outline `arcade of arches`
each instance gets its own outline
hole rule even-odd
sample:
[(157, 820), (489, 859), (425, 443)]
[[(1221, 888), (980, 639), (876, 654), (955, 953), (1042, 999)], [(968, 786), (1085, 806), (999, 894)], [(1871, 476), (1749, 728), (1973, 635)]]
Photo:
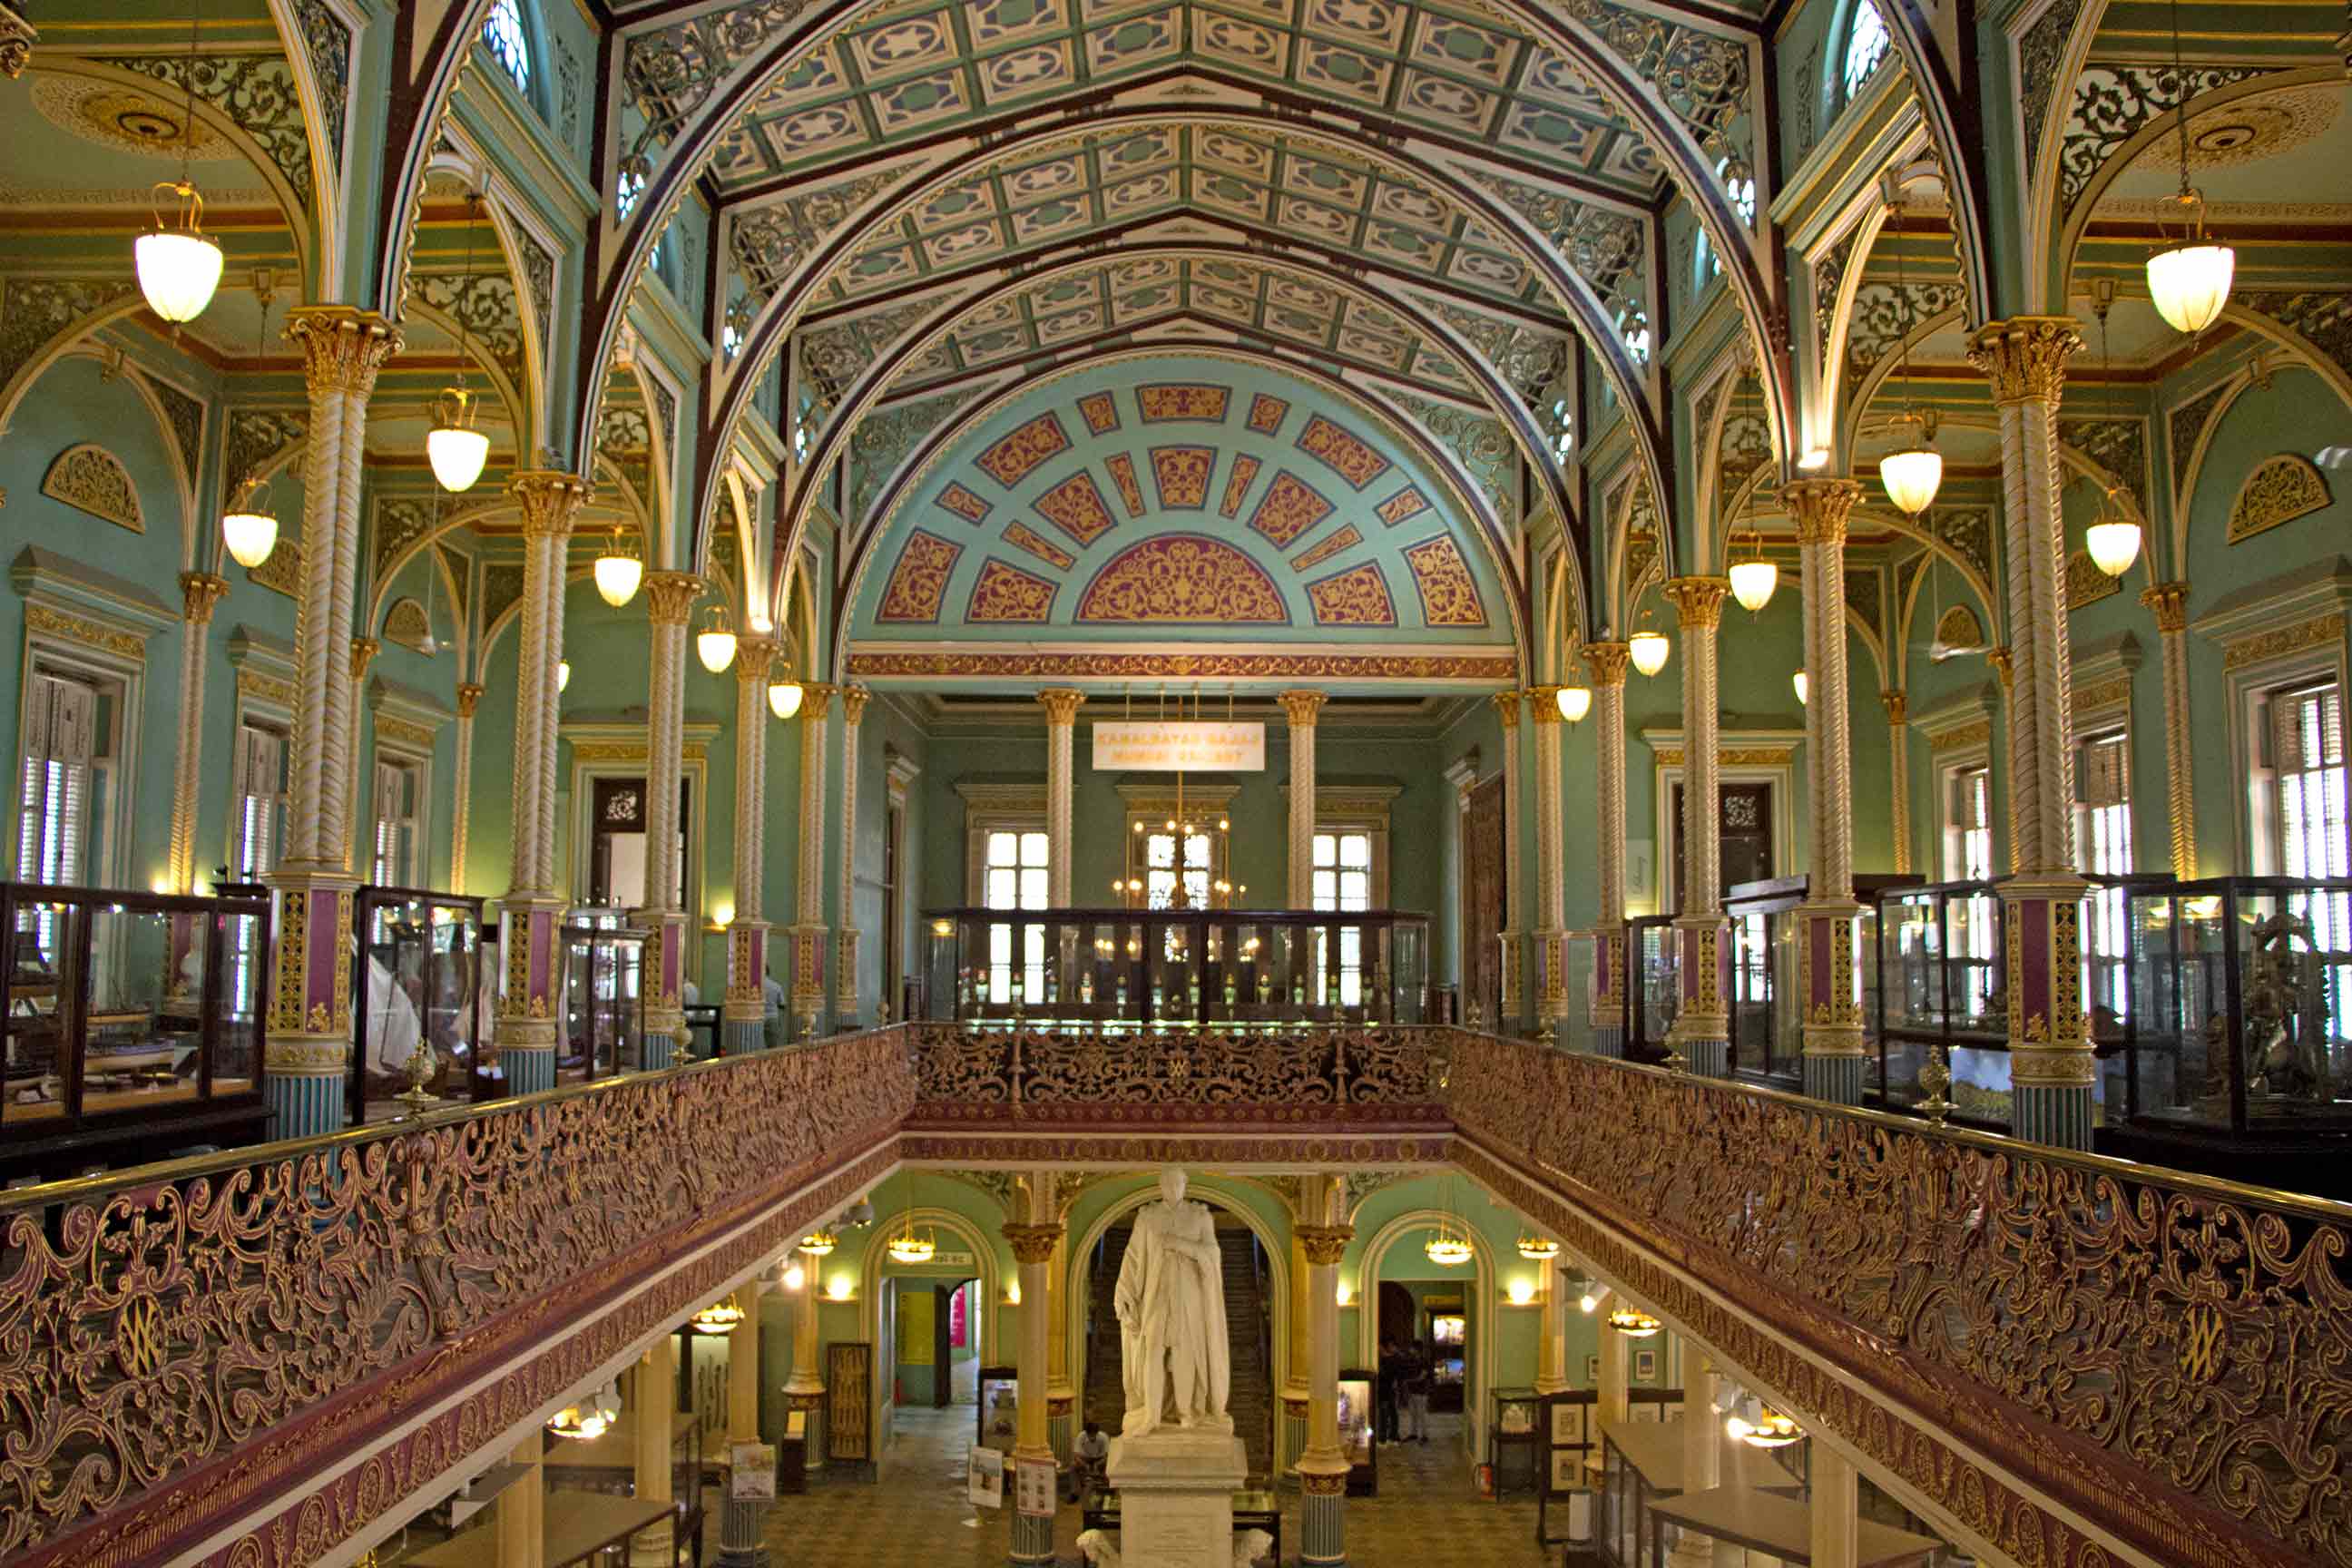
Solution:
[(1122, 1517), (1083, 1431), (1120, 1415), (1114, 1273), (1158, 1170), (1181, 1165), (1215, 1215), (1248, 1524), (1288, 1563), (2351, 1565), (2352, 808), (2345, 737), (2352, 636), (2352, 14), (2320, 0), (0, 0), (0, 668), (20, 790), (0, 893), (0, 1566), (1068, 1562)]

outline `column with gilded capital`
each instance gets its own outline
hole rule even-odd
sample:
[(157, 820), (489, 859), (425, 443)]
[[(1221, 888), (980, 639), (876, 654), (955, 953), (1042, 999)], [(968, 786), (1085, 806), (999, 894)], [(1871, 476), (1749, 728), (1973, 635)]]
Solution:
[(794, 1309), (791, 1370), (782, 1389), (787, 1408), (803, 1415), (805, 1468), (813, 1473), (824, 1465), (824, 1445), (822, 1431), (826, 1393), (821, 1363), (819, 1321), (823, 1293), (820, 1278), (826, 1258), (803, 1252), (801, 1256), (803, 1278)]
[(501, 959), (504, 970), (497, 1040), (504, 1080), (509, 1093), (523, 1094), (552, 1088), (562, 1002), (559, 933), (565, 904), (557, 895), (555, 809), (558, 739), (559, 669), (562, 653), (566, 554), (572, 524), (591, 490), (585, 480), (561, 470), (529, 470), (514, 474), (509, 488), (520, 510), (525, 550), (522, 606), (519, 632), (510, 889), (501, 904)]
[(1719, 725), (1717, 637), (1728, 579), (1701, 575), (1671, 579), (1663, 589), (1677, 607), (1684, 643), (1681, 662), (1685, 752), (1684, 812), (1680, 825), (1685, 895), (1674, 923), (1678, 936), (1681, 1003), (1669, 1039), (1694, 1073), (1713, 1077), (1728, 1076), (1728, 953), (1721, 900), (1719, 854)]
[[(677, 1404), (675, 1340), (663, 1333), (644, 1351), (628, 1381), (627, 1409), (633, 1441), (633, 1491), (636, 1502), (667, 1504), (674, 1500), (672, 1455), (674, 1410)], [(627, 1556), (631, 1568), (664, 1568), (674, 1562), (674, 1515), (667, 1513), (629, 1538)]]
[(1521, 737), (1522, 695), (1515, 690), (1491, 694), (1501, 728), (1503, 750), (1505, 892), (1504, 927), (1499, 935), (1499, 985), (1498, 1016), (1483, 1023), (1496, 1033), (1516, 1032), (1520, 1016), (1522, 942), (1524, 934), (1520, 921), (1522, 879), (1512, 875), (1511, 868), (1519, 866), (1521, 808)]
[(728, 932), (729, 969), (721, 1026), (721, 1054), (733, 1056), (762, 1048), (766, 1043), (765, 973), (769, 927), (763, 917), (768, 684), (777, 650), (773, 641), (748, 637), (739, 641), (734, 668), (737, 680), (735, 817), (733, 847), (734, 913)]
[[(1046, 1272), (1063, 1235), (1053, 1173), (1042, 1170), (1031, 1173), (1026, 1218), (1003, 1226), (1018, 1265), (1021, 1300), (1017, 1321), (1016, 1371), (1018, 1388), (1017, 1434), (1013, 1458), (1016, 1470), (1010, 1559), (1014, 1565), (1048, 1564), (1055, 1561), (1054, 1523), (1057, 1489), (1050, 1480), (1042, 1488), (1019, 1486), (1020, 1472), (1055, 1468), (1055, 1458), (1049, 1435), (1048, 1349), (1052, 1299)], [(1042, 1490), (1043, 1510), (1033, 1510), (1022, 1504)]]
[(1567, 985), (1561, 758), (1564, 721), (1557, 701), (1558, 686), (1544, 684), (1527, 692), (1534, 741), (1537, 868), (1535, 886), (1537, 1013), (1545, 1028), (1561, 1037), (1568, 1033), (1569, 994)]
[(838, 810), (841, 830), (835, 1021), (836, 1028), (855, 1028), (859, 1022), (858, 948), (861, 933), (856, 922), (855, 878), (860, 728), (870, 689), (847, 684), (840, 689), (843, 710), (842, 751), (842, 794)]
[(1047, 1373), (1048, 1437), (1057, 1468), (1066, 1468), (1072, 1463), (1076, 1433), (1076, 1390), (1070, 1375), (1068, 1350), (1071, 1327), (1067, 1285), (1069, 1272), (1066, 1226), (1063, 1226), (1046, 1267), (1048, 1355)]
[(353, 691), (347, 674), (358, 566), (362, 447), (367, 404), (379, 371), (401, 343), (390, 321), (348, 307), (315, 307), (294, 310), (286, 329), (303, 352), (310, 408), (295, 694), (291, 718), (289, 798), (284, 851), (270, 881), (276, 901), (272, 976), (265, 1058), (265, 1088), (278, 1137), (307, 1137), (335, 1131), (343, 1124), (352, 1019), (351, 975), (347, 950), (356, 884), (344, 857), (352, 770), (348, 716)]
[[(178, 728), (167, 871), (171, 892), (191, 894), (195, 889), (196, 821), (199, 803), (209, 625), (218, 601), (230, 586), (226, 580), (211, 573), (182, 573), (184, 627), (178, 689)], [(172, 973), (180, 973), (176, 961)]]
[[(1288, 908), (1310, 909), (1313, 905), (1313, 843), (1316, 828), (1316, 739), (1319, 710), (1327, 700), (1323, 692), (1306, 689), (1282, 691), (1279, 698), (1287, 720), (1289, 745)], [(1318, 975), (1316, 982), (1319, 996), (1321, 981)]]
[(1783, 488), (1780, 497), (1792, 516), (1800, 550), (1804, 660), (1811, 688), (1804, 716), (1810, 773), (1808, 894), (1801, 913), (1799, 993), (1805, 1007), (1802, 1053), (1804, 1090), (1809, 1096), (1844, 1104), (1861, 1103), (1864, 1064), (1856, 963), (1857, 921), (1862, 910), (1853, 895), (1852, 771), (1843, 556), (1848, 521), (1862, 487), (1850, 479), (1821, 478), (1798, 480)]
[[(1715, 1407), (1717, 1377), (1713, 1363), (1685, 1341), (1682, 1346), (1684, 1405), (1682, 1489), (1689, 1496), (1714, 1489), (1722, 1484), (1727, 1433)], [(1744, 1550), (1694, 1529), (1676, 1528), (1675, 1542), (1667, 1558), (1668, 1568), (1711, 1568), (1719, 1561), (1733, 1568), (1746, 1562)]]
[(2171, 868), (2176, 878), (2189, 879), (2196, 876), (2193, 787), (2185, 642), (2186, 604), (2190, 586), (2183, 581), (2155, 584), (2143, 592), (2141, 601), (2152, 611), (2158, 629), (2165, 720), (2168, 841)]
[(1307, 1295), (1309, 1313), (1309, 1410), (1307, 1446), (1297, 1464), (1301, 1490), (1302, 1536), (1299, 1563), (1316, 1568), (1338, 1568), (1345, 1563), (1345, 1501), (1351, 1462), (1341, 1443), (1338, 1421), (1339, 1311), (1337, 1298), (1337, 1269), (1354, 1234), (1351, 1225), (1329, 1222), (1335, 1208), (1337, 1181), (1328, 1174), (1308, 1175), (1304, 1212), (1314, 1216), (1314, 1223), (1302, 1223), (1297, 1229), (1308, 1267)]
[(1047, 712), (1047, 816), (1049, 906), (1057, 910), (1071, 907), (1073, 879), (1073, 785), (1076, 714), (1086, 700), (1084, 691), (1059, 687), (1038, 691), (1037, 700)]
[(463, 894), (467, 887), (467, 863), (469, 852), (471, 782), (473, 770), (476, 713), (486, 687), (477, 681), (462, 681), (456, 689), (457, 717), (453, 747), (453, 788), (450, 888)]
[[(761, 1362), (761, 1282), (757, 1279), (737, 1288), (733, 1303), (742, 1315), (729, 1335), (727, 1438), (730, 1444), (760, 1444)], [(755, 1500), (737, 1500), (730, 1486), (721, 1499), (718, 1568), (767, 1568), (770, 1558), (763, 1533), (769, 1503)]]
[(2081, 917), (2085, 883), (2075, 869), (2070, 659), (2061, 474), (2056, 425), (2067, 360), (2083, 343), (2076, 323), (2067, 317), (2023, 316), (1990, 323), (1970, 336), (1969, 355), (1991, 380), (2000, 426), (2010, 658), (2009, 731), (2011, 875), (2002, 884), (2014, 1135), (2077, 1150), (2091, 1144), (2095, 1069), (2082, 996)]
[(346, 772), (345, 826), (341, 852), (344, 866), (360, 873), (370, 872), (370, 850), (363, 850), (360, 840), (361, 791), (358, 763), (360, 753), (360, 713), (366, 673), (383, 646), (377, 638), (358, 636), (351, 640), (348, 669), (349, 700), (345, 710), (343, 751), (350, 763)]
[(1880, 692), (1889, 725), (1891, 807), (1890, 821), (1893, 838), (1893, 870), (1901, 876), (1911, 872), (1914, 852), (1910, 815), (1911, 805), (1908, 777), (1909, 748), (1907, 728), (1907, 693), (1902, 689), (1888, 689)]
[(1599, 904), (1594, 934), (1595, 972), (1590, 1002), (1592, 1050), (1602, 1057), (1621, 1058), (1623, 1053), (1628, 965), (1625, 918), (1625, 836), (1626, 784), (1624, 692), (1630, 656), (1628, 645), (1619, 640), (1586, 643), (1581, 651), (1593, 689), (1597, 749), (1594, 795)]
[(652, 937), (650, 994), (645, 1009), (642, 1066), (648, 1071), (670, 1067), (680, 1044), (688, 1037), (683, 1009), (684, 972), (688, 928), (681, 897), (683, 869), (679, 838), (684, 738), (684, 688), (687, 631), (693, 607), (705, 590), (705, 581), (692, 574), (664, 571), (647, 574), (645, 581), (650, 625), (646, 827), (648, 839), (642, 903), (631, 918)]
[(801, 709), (802, 762), (795, 922), (790, 930), (793, 942), (793, 978), (790, 999), (801, 1038), (815, 1039), (825, 1006), (824, 965), (827, 932), (824, 914), (825, 858), (824, 811), (826, 784), (825, 755), (830, 710), (836, 689), (826, 683), (806, 682)]

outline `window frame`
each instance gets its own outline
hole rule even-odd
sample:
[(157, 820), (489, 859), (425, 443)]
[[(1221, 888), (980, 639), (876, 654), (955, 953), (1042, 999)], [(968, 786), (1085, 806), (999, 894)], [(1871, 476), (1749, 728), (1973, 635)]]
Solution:
[[(540, 51), (534, 36), (533, 19), (524, 0), (492, 0), (476, 37), (476, 47), (486, 51), (498, 65), (500, 79), (536, 108), (535, 93), (540, 74), (537, 68)], [(493, 27), (502, 13), (512, 22), (515, 43), (520, 54), (520, 72), (505, 48), (494, 39)]]
[[(274, 872), (283, 851), (290, 779), (290, 721), (276, 711), (240, 700), (234, 715), (231, 799), (226, 862), (233, 880), (262, 881)], [(272, 797), (276, 816), (268, 864), (247, 868), (247, 801), (258, 796), (249, 773), (249, 750), (246, 739), (247, 731), (269, 737), (278, 745), (278, 790)]]
[[(1999, 839), (1995, 831), (1997, 803), (1989, 746), (1963, 752), (1937, 760), (1936, 773), (1939, 880), (1949, 882), (1985, 881), (1999, 875)], [(1966, 827), (1956, 821), (1957, 787), (1962, 775), (1981, 773), (1985, 780), (1986, 819), (1981, 830)], [(1985, 872), (1980, 876), (1971, 876), (1968, 868), (1966, 834), (1980, 830), (1985, 836)]]
[[(1896, 52), (1893, 32), (1883, 7), (1874, 0), (1855, 0), (1840, 32), (1840, 46), (1833, 58), (1839, 91), (1836, 100), (1841, 109), (1859, 99)], [(1874, 19), (1880, 41), (1876, 53), (1858, 75), (1853, 68), (1855, 46), (1861, 35), (1864, 15)]]
[[(427, 866), (430, 758), (379, 740), (372, 759), (368, 858), (372, 882), (378, 886), (424, 888), (430, 874)], [(387, 816), (382, 794), (387, 771), (405, 775), (409, 808), (404, 817)], [(386, 826), (404, 824), (407, 841), (400, 855), (404, 862), (386, 876), (383, 864), (383, 840)]]
[[(2277, 703), (2332, 690), (2336, 705), (2340, 763), (2299, 770), (2305, 774), (2340, 773), (2352, 785), (2352, 744), (2347, 744), (2346, 730), (2352, 727), (2352, 695), (2342, 678), (2331, 671), (2309, 671), (2301, 676), (2265, 682), (2251, 695), (2250, 721), (2254, 727), (2252, 752), (2254, 766), (2249, 769), (2249, 801), (2254, 873), (2273, 876), (2315, 875), (2307, 868), (2299, 873), (2289, 869), (2284, 803), (2285, 771), (2274, 751), (2273, 734)], [(2348, 871), (2323, 870), (2317, 876), (2352, 875), (2352, 818), (2339, 819), (2339, 833), (2329, 861), (2344, 864)]]
[(136, 748), (143, 696), (142, 664), (112, 658), (73, 642), (28, 631), (19, 684), (16, 776), (19, 785), (16, 819), (7, 849), (12, 874), (17, 880), (35, 881), (21, 860), (26, 805), (22, 790), (39, 675), (86, 685), (96, 691), (101, 710), (95, 715), (89, 806), (84, 824), (83, 887), (119, 886), (131, 846), (128, 843), (132, 805), (129, 798), (139, 776)]

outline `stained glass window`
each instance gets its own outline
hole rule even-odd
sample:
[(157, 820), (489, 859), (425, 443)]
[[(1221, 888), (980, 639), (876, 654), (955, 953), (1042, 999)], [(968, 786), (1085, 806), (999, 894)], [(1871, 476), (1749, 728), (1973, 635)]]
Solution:
[(482, 40), (511, 79), (520, 91), (529, 91), (531, 67), (529, 47), (517, 0), (495, 0), (483, 24)]
[(1844, 98), (1851, 100), (1868, 80), (1889, 50), (1891, 39), (1882, 14), (1874, 0), (1860, 0), (1851, 23), (1843, 67)]

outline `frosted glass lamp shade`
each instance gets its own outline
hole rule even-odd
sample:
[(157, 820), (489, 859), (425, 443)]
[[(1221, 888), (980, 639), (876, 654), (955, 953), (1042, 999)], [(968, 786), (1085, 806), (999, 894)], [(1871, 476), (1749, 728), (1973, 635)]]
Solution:
[(222, 275), (224, 258), (218, 242), (192, 229), (159, 228), (141, 236), (134, 241), (134, 258), (139, 284), (150, 310), (161, 320), (176, 324), (194, 320), (208, 307)]
[(1879, 467), (1882, 482), (1893, 505), (1908, 515), (1916, 516), (1932, 504), (1940, 487), (1943, 471), (1943, 458), (1934, 448), (1922, 443), (1890, 454), (1881, 459)]
[(642, 561), (635, 556), (622, 553), (616, 546), (595, 559), (593, 569), (595, 584), (602, 599), (615, 609), (625, 605), (635, 595), (642, 580), (644, 568)]
[(438, 424), (426, 434), (427, 457), (436, 479), (448, 491), (460, 494), (476, 484), (486, 464), (489, 442), (487, 435), (464, 424)]
[(2167, 322), (2179, 331), (2194, 336), (2218, 319), (2228, 300), (2234, 275), (2234, 249), (2199, 239), (2158, 251), (2147, 261), (2147, 275), (2152, 303)]
[(737, 639), (731, 630), (714, 628), (698, 632), (696, 640), (698, 657), (707, 670), (714, 674), (723, 671), (732, 663), (735, 655)]
[(572, 669), (568, 660), (561, 660), (558, 667), (557, 682), (559, 692), (565, 690), (571, 679)]
[(1777, 586), (1778, 568), (1774, 563), (1760, 558), (1736, 563), (1727, 569), (1732, 594), (1741, 605), (1752, 613), (1760, 612), (1769, 601)]
[(1561, 686), (1556, 692), (1556, 701), (1560, 717), (1570, 723), (1580, 722), (1590, 712), (1593, 694), (1589, 687), (1580, 686)]
[(1663, 634), (1651, 629), (1633, 633), (1628, 639), (1629, 657), (1635, 668), (1645, 677), (1654, 676), (1665, 667), (1670, 652), (1669, 639)]
[(2086, 546), (2095, 563), (2107, 575), (2120, 577), (2131, 567), (2140, 551), (2142, 533), (2139, 524), (2129, 520), (2111, 517), (2090, 526), (2086, 531)]
[(1808, 670), (1801, 668), (1793, 672), (1791, 679), (1795, 694), (1801, 705), (1808, 704), (1810, 692), (1810, 679)]
[(805, 693), (799, 681), (786, 680), (770, 684), (768, 690), (768, 700), (772, 713), (780, 720), (791, 720), (800, 711)]
[(263, 564), (273, 552), (278, 530), (278, 519), (249, 505), (233, 510), (224, 515), (222, 523), (224, 542), (231, 556), (240, 565), (250, 569)]

